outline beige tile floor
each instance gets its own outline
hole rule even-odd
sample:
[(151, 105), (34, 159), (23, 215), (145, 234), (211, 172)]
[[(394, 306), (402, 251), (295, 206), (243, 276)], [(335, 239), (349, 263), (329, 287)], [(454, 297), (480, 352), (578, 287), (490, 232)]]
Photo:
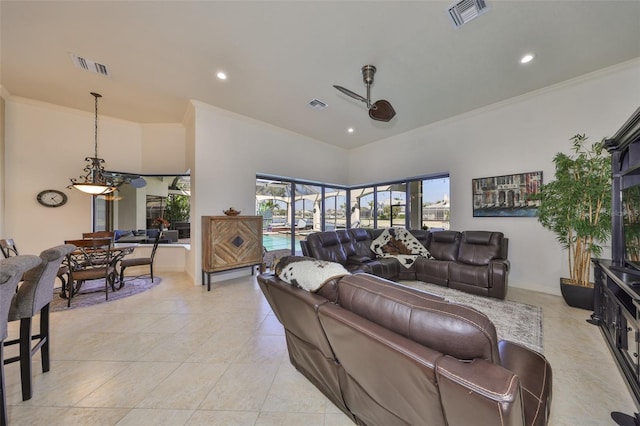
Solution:
[[(351, 425), (350, 421), (289, 364), (282, 328), (271, 312), (253, 276), (214, 284), (211, 293), (203, 287), (192, 285), (185, 274), (163, 273), (160, 285), (144, 293), (118, 301), (52, 314), (52, 370), (43, 375), (35, 363), (33, 399), (21, 402), (19, 371), (17, 363), (6, 366), (6, 375), (10, 423), (16, 425)], [(544, 307), (544, 352), (552, 364), (554, 375), (551, 426), (614, 425), (609, 412), (618, 411), (631, 414), (635, 407), (598, 329), (586, 323), (587, 312), (567, 307), (559, 297), (512, 288), (508, 298)], [(16, 324), (11, 324), (10, 337), (17, 334)]]

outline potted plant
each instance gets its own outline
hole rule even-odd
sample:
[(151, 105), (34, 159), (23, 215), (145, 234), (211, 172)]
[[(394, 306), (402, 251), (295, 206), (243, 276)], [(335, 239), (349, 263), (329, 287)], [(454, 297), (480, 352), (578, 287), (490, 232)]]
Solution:
[(162, 217), (156, 217), (153, 221), (153, 225), (159, 229), (161, 231), (167, 229), (170, 225), (169, 221), (167, 220)]
[(604, 140), (587, 146), (587, 136), (579, 134), (571, 138), (573, 147), (572, 154), (557, 153), (553, 160), (555, 167), (555, 180), (542, 186), (535, 198), (539, 200), (538, 219), (543, 226), (549, 229), (556, 235), (556, 239), (567, 252), (570, 278), (561, 278), (561, 290), (567, 305), (593, 310), (593, 284), (590, 279), (591, 271), (591, 258), (600, 256), (602, 249), (601, 244), (607, 241), (611, 233), (611, 158), (604, 148)]
[(190, 211), (190, 197), (183, 195), (172, 195), (167, 199), (167, 203), (164, 211), (164, 215), (168, 221), (174, 224), (176, 223), (187, 222), (189, 221)]

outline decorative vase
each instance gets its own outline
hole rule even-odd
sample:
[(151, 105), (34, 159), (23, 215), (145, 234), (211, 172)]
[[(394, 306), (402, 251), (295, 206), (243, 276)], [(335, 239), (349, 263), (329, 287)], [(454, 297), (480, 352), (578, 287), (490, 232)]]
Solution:
[(588, 286), (582, 286), (574, 284), (568, 279), (564, 278), (560, 279), (561, 292), (565, 301), (569, 306), (593, 311), (594, 307), (594, 288), (592, 283)]

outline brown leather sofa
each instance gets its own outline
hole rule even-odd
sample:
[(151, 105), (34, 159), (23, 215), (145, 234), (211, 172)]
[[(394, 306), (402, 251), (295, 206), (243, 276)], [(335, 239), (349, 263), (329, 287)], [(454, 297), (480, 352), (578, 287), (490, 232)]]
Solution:
[(547, 424), (550, 411), (552, 382), (552, 370), (543, 355), (508, 341), (498, 341), (494, 326), (485, 315), (469, 307), (448, 302), (438, 296), (422, 292), (369, 274), (359, 273), (331, 280), (314, 293), (292, 286), (269, 272), (258, 276), (258, 282), (275, 315), (283, 325), (291, 363), (354, 422), (359, 425), (383, 425), (476, 426), (517, 425), (538, 426)]
[(409, 268), (404, 268), (396, 258), (377, 258), (375, 253), (371, 250), (371, 243), (382, 233), (384, 229), (351, 228), (353, 229), (319, 232), (308, 235), (307, 240), (301, 242), (303, 254), (315, 258), (340, 263), (351, 271), (361, 271), (392, 280), (419, 280), (453, 288), (475, 294), (502, 299), (506, 297), (510, 263), (507, 258), (508, 241), (501, 232), (481, 231), (444, 231), (432, 232), (425, 230), (409, 230), (413, 236), (427, 248), (434, 259), (420, 258)]

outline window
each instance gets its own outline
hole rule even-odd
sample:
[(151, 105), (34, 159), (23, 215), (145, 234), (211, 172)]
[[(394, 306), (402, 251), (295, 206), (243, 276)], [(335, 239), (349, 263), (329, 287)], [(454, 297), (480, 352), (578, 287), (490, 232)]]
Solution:
[(351, 216), (351, 227), (375, 228), (375, 218), (374, 214), (376, 210), (374, 198), (375, 192), (374, 187), (366, 187), (354, 189), (350, 190), (351, 198), (352, 211)]
[(450, 212), (449, 189), (449, 176), (435, 178), (422, 180), (422, 227), (445, 229), (449, 229)]
[(304, 240), (309, 233), (325, 230), (343, 229), (351, 227), (378, 228), (393, 226), (400, 227), (449, 229), (449, 175), (436, 175), (370, 186), (349, 188), (319, 183), (263, 176), (256, 176), (256, 213), (263, 216), (263, 243), (266, 250), (286, 249), (301, 255), (300, 240)]
[(347, 215), (347, 190), (342, 188), (326, 187), (324, 193), (324, 226), (323, 230), (332, 230), (342, 228), (342, 229), (347, 228), (347, 224), (348, 220)]
[(122, 182), (112, 194), (94, 197), (94, 230), (140, 230), (152, 228), (154, 219), (161, 217), (170, 222), (169, 229), (178, 231), (178, 243), (189, 243), (190, 233), (190, 175), (138, 175), (123, 173), (109, 172), (122, 177)]

